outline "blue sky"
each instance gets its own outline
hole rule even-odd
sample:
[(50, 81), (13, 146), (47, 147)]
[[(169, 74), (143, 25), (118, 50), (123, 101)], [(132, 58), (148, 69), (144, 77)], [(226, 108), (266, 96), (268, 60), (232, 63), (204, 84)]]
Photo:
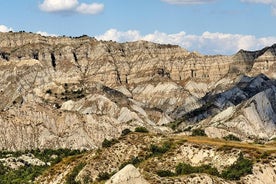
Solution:
[(140, 40), (141, 39), (161, 43), (167, 43), (176, 44), (191, 51), (196, 51), (206, 54), (233, 54), (240, 49), (254, 50), (276, 43), (276, 0), (97, 0), (29, 0), (25, 1), (19, 0), (1, 0), (0, 23), (0, 31), (4, 32), (9, 30), (18, 31), (34, 32), (46, 35), (56, 35), (79, 36), (84, 34), (104, 40), (114, 40), (119, 42)]

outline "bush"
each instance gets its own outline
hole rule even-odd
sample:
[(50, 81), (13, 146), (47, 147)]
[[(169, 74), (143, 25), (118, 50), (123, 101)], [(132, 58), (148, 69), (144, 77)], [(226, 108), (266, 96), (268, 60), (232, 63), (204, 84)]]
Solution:
[(271, 155), (267, 152), (263, 152), (260, 156), (261, 159), (266, 159)]
[(144, 127), (136, 127), (135, 130), (135, 132), (148, 133), (149, 131)]
[(113, 139), (109, 140), (108, 139), (104, 139), (104, 141), (102, 143), (102, 147), (105, 148), (110, 147), (115, 144), (119, 142), (117, 139)]
[(86, 164), (85, 163), (81, 163), (79, 164), (75, 167), (74, 168), (72, 172), (66, 177), (66, 184), (77, 184), (80, 182), (76, 182), (75, 179), (79, 173)]
[(156, 174), (161, 177), (171, 177), (175, 175), (174, 173), (169, 170), (160, 170), (156, 171)]
[(192, 136), (207, 136), (204, 130), (202, 129), (193, 129), (192, 132)]
[(189, 174), (194, 173), (194, 168), (189, 164), (183, 163), (179, 163), (176, 167), (176, 168), (175, 170), (177, 175)]
[(0, 163), (0, 175), (4, 175), (8, 170), (2, 163), (1, 161)]
[(49, 90), (46, 90), (46, 93), (51, 95), (52, 93), (51, 89), (47, 89)]
[(210, 175), (219, 176), (220, 173), (218, 172), (217, 168), (213, 167), (210, 165), (204, 165), (196, 167), (197, 173), (205, 173)]
[(99, 173), (97, 179), (98, 181), (102, 181), (107, 180), (110, 178), (110, 174), (106, 172), (102, 172), (104, 173)]
[(168, 125), (172, 130), (176, 130), (178, 127), (182, 122), (182, 120), (180, 119), (169, 123)]
[(132, 132), (131, 131), (131, 130), (127, 128), (123, 130), (121, 134), (121, 136), (124, 136)]
[(222, 138), (229, 141), (241, 141), (240, 138), (239, 138), (236, 136), (232, 134), (230, 134)]
[(196, 166), (194, 167), (189, 164), (183, 163), (179, 163), (176, 167), (176, 174), (179, 175), (187, 174), (198, 173), (205, 173), (210, 175), (219, 176), (219, 174), (218, 170), (214, 167), (213, 167), (210, 165), (206, 165)]
[(221, 176), (226, 179), (233, 180), (238, 180), (241, 179), (239, 178), (248, 174), (252, 174), (253, 163), (252, 160), (251, 160), (244, 158), (242, 154), (241, 153), (237, 161), (229, 167), (222, 172)]
[(120, 170), (126, 166), (126, 165), (131, 164), (135, 166), (136, 165), (143, 161), (143, 159), (141, 159), (138, 157), (132, 157), (129, 161), (125, 162), (120, 165), (119, 170)]
[(169, 142), (164, 142), (162, 146), (163, 147), (156, 146), (158, 145), (151, 144), (150, 147), (150, 151), (151, 151), (153, 156), (154, 156), (166, 153), (171, 147), (171, 143)]

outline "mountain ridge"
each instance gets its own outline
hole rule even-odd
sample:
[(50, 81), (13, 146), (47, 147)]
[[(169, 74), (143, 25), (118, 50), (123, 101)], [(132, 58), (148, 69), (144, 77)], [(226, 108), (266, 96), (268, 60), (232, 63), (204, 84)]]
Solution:
[[(157, 44), (143, 41), (124, 43), (118, 43), (110, 41), (98, 41), (87, 36), (82, 36), (77, 38), (61, 37), (47, 37), (36, 34), (20, 32), (22, 33), (1, 33), (0, 40), (1, 95), (0, 99), (1, 103), (0, 107), (1, 111), (0, 121), (6, 128), (2, 129), (3, 148), (15, 150), (20, 149), (28, 149), (32, 147), (41, 148), (46, 148), (56, 144), (61, 147), (84, 148), (88, 149), (97, 147), (104, 138), (115, 137), (125, 128), (129, 127), (144, 126), (155, 132), (172, 132), (166, 125), (174, 121), (178, 121), (182, 114), (199, 108), (208, 101), (201, 100), (211, 91), (215, 94), (236, 85), (235, 78), (240, 75), (254, 76), (263, 73), (272, 79), (275, 74), (275, 50), (274, 46), (265, 48), (260, 51), (241, 51), (232, 56), (206, 56), (187, 51), (178, 46)], [(263, 60), (262, 57), (269, 50), (271, 54)], [(79, 134), (83, 135), (82, 142), (77, 139)], [(66, 123), (68, 120), (76, 124)], [(99, 125), (99, 121), (106, 122)], [(91, 127), (96, 130), (91, 132)], [(15, 140), (16, 144), (11, 142)]]

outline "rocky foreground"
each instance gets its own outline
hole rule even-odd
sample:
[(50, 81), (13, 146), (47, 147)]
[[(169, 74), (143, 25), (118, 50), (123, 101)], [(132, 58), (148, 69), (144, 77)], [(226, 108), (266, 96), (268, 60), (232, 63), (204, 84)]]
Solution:
[[(143, 41), (122, 43), (99, 41), (84, 35), (76, 38), (62, 37), (45, 37), (37, 34), (27, 33), (0, 33), (0, 148), (4, 151), (9, 151), (45, 149), (65, 149), (94, 150), (102, 146), (104, 139), (110, 140), (119, 138), (124, 130), (128, 129), (132, 131), (138, 127), (144, 127), (152, 133), (157, 135), (161, 134), (165, 136), (192, 135), (194, 130), (199, 130), (209, 137), (222, 139), (226, 137), (242, 141), (266, 144), (272, 142), (276, 136), (276, 45), (257, 51), (246, 51), (242, 50), (231, 56), (208, 56), (186, 50), (174, 45), (163, 45)], [(144, 167), (139, 165), (138, 170), (148, 182), (152, 183), (161, 182), (156, 176), (156, 170), (145, 171), (150, 173), (148, 177), (144, 172)], [(177, 182), (173, 179), (180, 178), (179, 182), (189, 182), (181, 176), (172, 176), (167, 182)], [(220, 183), (224, 178), (215, 179), (207, 174), (198, 177), (209, 177), (210, 181)], [(109, 172), (118, 171), (121, 160)], [(89, 173), (93, 182), (99, 173)], [(64, 177), (59, 176), (60, 180), (56, 178), (50, 182), (63, 181)], [(252, 183), (263, 180), (254, 175), (251, 179), (257, 177)], [(88, 172), (96, 172), (96, 169), (91, 166)], [(175, 165), (171, 165), (167, 170), (173, 171)], [(138, 172), (133, 171), (135, 176), (140, 176)], [(132, 166), (128, 166), (129, 170), (135, 170)], [(220, 172), (223, 167), (216, 167)], [(271, 168), (275, 170), (275, 166), (270, 164)], [(78, 177), (82, 177), (81, 171)], [(72, 170), (73, 166), (67, 168)], [(200, 149), (194, 152), (203, 151)]]

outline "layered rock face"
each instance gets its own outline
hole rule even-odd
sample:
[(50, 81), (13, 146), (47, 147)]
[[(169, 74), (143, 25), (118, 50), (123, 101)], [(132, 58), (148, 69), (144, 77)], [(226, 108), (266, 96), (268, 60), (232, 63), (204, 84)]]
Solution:
[[(233, 56), (205, 56), (189, 52), (177, 46), (171, 45), (163, 45), (142, 41), (127, 43), (104, 42), (85, 36), (76, 38), (60, 37), (45, 37), (40, 35), (28, 33), (0, 33), (0, 125), (0, 148), (11, 150), (41, 148), (78, 148), (89, 149), (98, 147), (104, 138), (118, 137), (123, 129), (128, 128), (133, 129), (138, 126), (144, 126), (154, 132), (168, 133), (172, 131), (169, 127), (163, 126), (175, 120), (182, 119), (184, 125), (193, 124), (214, 116), (227, 107), (234, 107), (242, 110), (244, 117), (251, 117), (252, 113), (260, 117), (257, 121), (263, 129), (268, 128), (272, 130), (262, 132), (262, 137), (271, 138), (274, 134), (275, 119), (273, 115), (275, 105), (274, 94), (274, 83), (270, 82), (268, 87), (258, 89), (259, 81), (254, 87), (258, 88), (254, 94), (232, 91), (241, 100), (231, 104), (227, 102), (214, 112), (203, 111), (201, 118), (182, 118), (202, 107), (210, 95), (226, 94), (226, 98), (233, 98), (225, 93), (239, 83), (235, 78), (240, 74), (246, 74), (253, 77), (262, 72), (272, 79), (275, 75), (275, 45), (256, 52), (241, 51)], [(240, 108), (239, 104), (244, 103), (251, 98), (259, 94), (256, 106), (250, 108)], [(244, 137), (259, 133), (259, 128), (246, 134), (240, 133)], [(241, 119), (238, 124), (248, 124), (251, 119)], [(266, 101), (271, 106), (265, 106), (262, 101), (262, 97), (267, 97)]]

